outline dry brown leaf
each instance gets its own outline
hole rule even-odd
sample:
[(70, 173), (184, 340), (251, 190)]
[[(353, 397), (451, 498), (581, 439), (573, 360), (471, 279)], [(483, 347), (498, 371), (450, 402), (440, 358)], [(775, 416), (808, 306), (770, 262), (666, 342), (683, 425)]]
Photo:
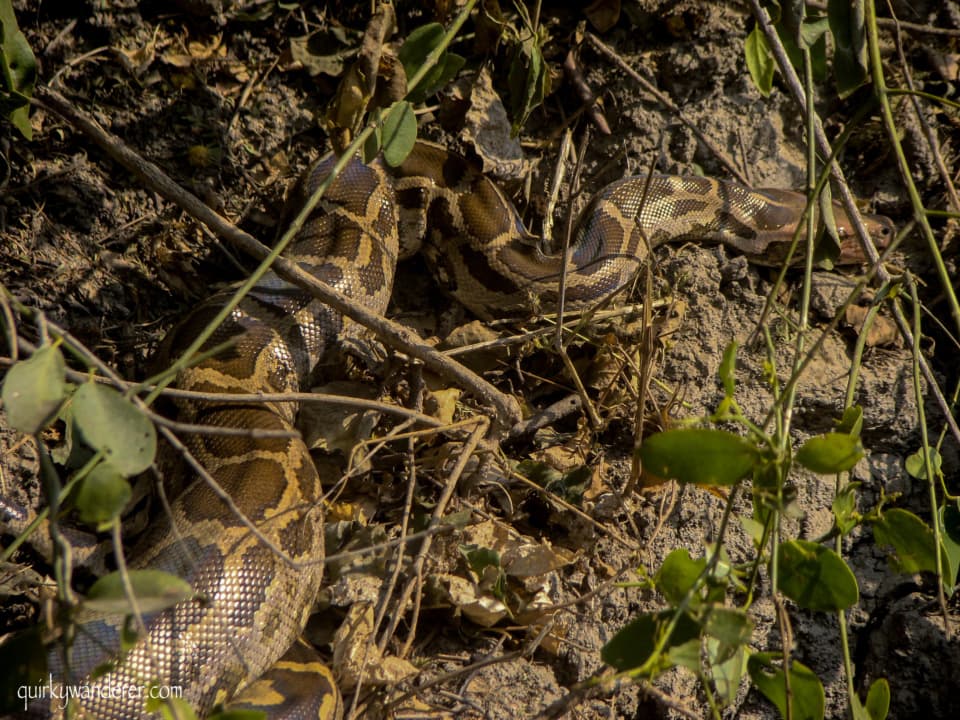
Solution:
[[(369, 437), (379, 418), (379, 413), (371, 410), (364, 410), (342, 405), (315, 403), (305, 403), (301, 409), (297, 427), (301, 432), (308, 447), (330, 452), (339, 451), (348, 457), (357, 444)], [(316, 392), (367, 399), (373, 399), (378, 392), (368, 384), (346, 381), (337, 381), (312, 389)]]
[(130, 49), (120, 48), (114, 48), (114, 52), (125, 68), (129, 72), (135, 77), (139, 78), (147, 71), (152, 64), (156, 56), (156, 51), (160, 29), (158, 26), (149, 41), (142, 46)]
[[(866, 335), (865, 342), (868, 347), (902, 347), (903, 339), (896, 324), (893, 319), (882, 315), (876, 315), (869, 327)], [(846, 309), (845, 316), (846, 322), (851, 325), (858, 334), (862, 333), (865, 320), (870, 308), (858, 306), (850, 306)]]
[(373, 638), (374, 606), (370, 603), (355, 603), (350, 609), (343, 623), (334, 638), (334, 664), (338, 669), (341, 688), (346, 689), (354, 687), (359, 683), (378, 686), (393, 685), (417, 674), (417, 668), (408, 661), (392, 656), (383, 657), (377, 648)]
[(448, 602), (470, 620), (483, 627), (491, 627), (510, 614), (507, 607), (498, 599), (488, 595), (478, 595), (477, 589), (473, 582), (460, 576), (449, 574), (438, 574), (433, 576), (432, 580), (441, 596), (441, 600)]
[(511, 136), (511, 123), (501, 99), (494, 88), (491, 73), (485, 66), (478, 74), (471, 92), (470, 107), (466, 114), (463, 135), (464, 139), (473, 146), (482, 161), (483, 170), (501, 179), (519, 179), (525, 177), (529, 170), (529, 164), (523, 159), (523, 152), (518, 139)]
[(611, 29), (618, 22), (620, 11), (620, 0), (595, 0), (583, 10), (590, 22), (599, 33), (603, 33)]

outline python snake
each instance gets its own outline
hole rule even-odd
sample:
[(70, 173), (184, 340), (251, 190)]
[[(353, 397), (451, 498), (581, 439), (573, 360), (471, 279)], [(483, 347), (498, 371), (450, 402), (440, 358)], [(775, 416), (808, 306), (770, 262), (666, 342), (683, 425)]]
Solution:
[[(272, 717), (307, 717), (305, 710), (280, 707), (308, 695), (316, 705), (310, 716), (329, 720), (340, 715), (341, 702), (331, 673), (297, 640), (321, 586), (323, 550), (322, 482), (300, 438), (205, 434), (190, 436), (184, 444), (261, 535), (299, 565), (287, 563), (248, 529), (203, 478), (195, 478), (172, 503), (172, 516), (158, 523), (136, 547), (133, 566), (163, 569), (187, 579), (199, 597), (146, 617), (148, 631), (105, 674), (90, 675), (116, 645), (117, 626), (103, 621), (80, 626), (66, 667), (57, 652), (53, 671), (67, 683), (88, 685), (92, 699), (79, 703), (77, 717), (117, 720), (147, 717), (140, 687), (177, 686), (201, 718), (228, 699), (231, 707), (268, 710)], [(400, 168), (387, 170), (382, 163), (349, 162), (284, 255), (311, 273), (379, 314), (387, 310), (397, 259), (419, 248), (446, 290), (481, 318), (549, 309), (557, 304), (559, 276), (565, 265), (567, 307), (597, 302), (625, 285), (657, 244), (679, 240), (714, 241), (734, 247), (756, 262), (777, 263), (795, 228), (807, 199), (799, 193), (747, 189), (737, 184), (696, 177), (660, 176), (619, 180), (598, 193), (582, 215), (567, 257), (546, 251), (526, 230), (516, 210), (499, 188), (468, 161), (433, 144), (420, 141)], [(208, 393), (293, 393), (309, 386), (316, 367), (330, 362), (340, 344), (362, 337), (363, 329), (272, 273), (265, 276), (210, 338), (201, 353), (229, 342), (229, 347), (180, 373), (178, 387)], [(178, 420), (221, 428), (294, 431), (297, 408), (292, 402), (238, 404), (212, 401), (179, 401)], [(199, 307), (164, 340), (170, 354), (186, 347), (230, 295), (225, 291)], [(330, 157), (313, 168), (295, 194), (294, 203), (302, 202), (331, 170)], [(847, 261), (859, 261), (847, 215), (834, 206)], [(893, 231), (889, 219), (867, 215), (867, 225), (878, 245), (885, 246)]]

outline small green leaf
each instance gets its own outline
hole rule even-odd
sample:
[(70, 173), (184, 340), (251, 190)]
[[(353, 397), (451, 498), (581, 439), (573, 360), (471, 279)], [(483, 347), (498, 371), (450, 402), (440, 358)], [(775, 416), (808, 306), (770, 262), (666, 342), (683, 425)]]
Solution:
[(698, 636), (683, 643), (671, 646), (667, 651), (667, 657), (674, 666), (686, 668), (694, 672), (699, 672), (701, 663), (700, 660), (700, 642)]
[(7, 373), (3, 383), (2, 398), (10, 425), (21, 432), (33, 434), (45, 427), (66, 397), (65, 366), (63, 357), (58, 347), (47, 345), (39, 348), (29, 359), (15, 363)]
[(906, 510), (895, 508), (884, 512), (881, 518), (873, 524), (873, 531), (877, 544), (891, 546), (895, 552), (895, 557), (891, 558), (891, 563), (898, 572), (911, 574), (923, 571), (936, 572), (936, 548), (932, 529), (917, 516)]
[(755, 26), (749, 35), (745, 43), (745, 55), (748, 69), (755, 85), (764, 97), (768, 97), (772, 89), (773, 79), (776, 66), (765, 37), (759, 27)]
[[(443, 26), (437, 23), (431, 23), (413, 30), (398, 51), (398, 56), (403, 66), (407, 78), (412, 79), (428, 59), (429, 55), (437, 49), (443, 41), (445, 34)], [(448, 83), (464, 65), (466, 59), (453, 53), (442, 52), (433, 67), (428, 71), (416, 87), (408, 94), (408, 100), (412, 103), (419, 103)]]
[(960, 512), (954, 504), (941, 506), (938, 516), (940, 524), (942, 543), (947, 565), (944, 569), (946, 573), (943, 584), (948, 596), (952, 595), (953, 588), (955, 587), (960, 569)]
[(723, 385), (726, 397), (729, 398), (734, 395), (736, 386), (735, 374), (738, 343), (734, 339), (725, 348), (718, 372), (719, 377)]
[(704, 627), (707, 634), (728, 646), (734, 647), (748, 643), (753, 631), (753, 624), (743, 611), (735, 608), (713, 607), (707, 617)]
[(760, 547), (763, 541), (764, 533), (764, 524), (748, 517), (742, 516), (739, 519), (742, 527), (747, 534), (752, 540), (755, 547)]
[[(920, 480), (928, 480), (924, 455), (923, 448), (921, 448), (906, 458), (905, 467), (908, 473), (913, 477)], [(941, 473), (942, 459), (941, 455), (935, 447), (928, 447), (928, 453), (930, 466), (935, 477), (939, 477)]]
[(680, 548), (671, 552), (664, 560), (655, 577), (656, 587), (672, 605), (679, 603), (690, 590), (706, 566), (706, 560), (702, 558), (694, 560), (685, 548)]
[[(642, 614), (619, 631), (601, 650), (601, 659), (619, 671), (627, 670), (641, 667), (650, 659), (660, 636), (666, 629), (674, 614), (671, 610), (654, 614)], [(679, 619), (665, 646), (665, 650), (685, 644), (699, 636), (699, 626), (685, 613)], [(655, 663), (652, 674), (671, 665), (662, 658), (660, 663)]]
[(502, 600), (506, 597), (506, 575), (499, 552), (493, 549), (474, 545), (461, 545), (459, 549), (461, 554), (466, 560), (470, 569), (481, 586), (488, 588), (494, 596)]
[[(120, 646), (123, 653), (129, 652), (136, 644), (139, 638), (139, 631), (133, 615), (128, 615), (124, 617), (122, 627), (120, 634)], [(115, 669), (116, 660), (112, 660), (107, 663), (110, 666), (104, 670), (104, 674), (111, 672)]]
[[(824, 716), (824, 690), (818, 677), (806, 666), (795, 660), (790, 663), (790, 686), (792, 694), (791, 713), (792, 720), (821, 720)], [(748, 671), (754, 684), (763, 695), (775, 705), (782, 717), (788, 717), (785, 675), (782, 667), (774, 664), (773, 660), (776, 656), (770, 653), (754, 653), (748, 660)]]
[(867, 698), (864, 706), (870, 720), (885, 720), (889, 712), (890, 700), (890, 690), (888, 682), (885, 678), (879, 678), (872, 683), (868, 691)]
[[(157, 570), (129, 570), (128, 575), (141, 612), (149, 613), (158, 611), (195, 597), (192, 587), (184, 580), (172, 574)], [(115, 614), (133, 614), (125, 594), (120, 572), (115, 571), (97, 580), (90, 589), (84, 604), (86, 608), (99, 612)]]
[(511, 135), (516, 136), (533, 110), (540, 105), (548, 93), (550, 86), (550, 77), (542, 54), (540, 34), (529, 36), (515, 45), (508, 73), (508, 84), (510, 92), (512, 122)]
[(717, 692), (727, 705), (733, 704), (737, 697), (741, 681), (746, 668), (746, 653), (743, 646), (738, 646), (730, 652), (728, 646), (715, 638), (709, 637), (706, 641), (709, 674), (712, 679)]
[(74, 395), (73, 412), (75, 421), (86, 443), (96, 450), (102, 450), (110, 463), (124, 476), (129, 477), (147, 469), (153, 461), (156, 451), (156, 430), (148, 417), (112, 388), (91, 382), (81, 386)]
[(413, 30), (404, 42), (398, 52), (398, 57), (404, 69), (407, 78), (411, 78), (417, 73), (428, 57), (441, 43), (445, 34), (443, 26), (438, 23), (429, 23)]
[(861, 483), (849, 483), (839, 490), (832, 503), (832, 509), (837, 528), (843, 536), (847, 534), (863, 519), (857, 508), (857, 493)]
[(828, 19), (824, 17), (806, 19), (801, 25), (800, 30), (800, 38), (803, 43), (808, 49), (812, 49), (821, 40), (822, 40), (829, 29)]
[(417, 124), (412, 105), (405, 101), (399, 101), (390, 108), (384, 121), (381, 133), (384, 158), (388, 165), (396, 167), (403, 163), (414, 147), (417, 136)]
[(461, 554), (467, 562), (471, 570), (478, 575), (482, 575), (485, 568), (488, 567), (501, 568), (501, 558), (498, 552), (492, 549), (481, 547), (474, 545), (461, 545), (459, 549)]
[(32, 95), (36, 76), (36, 59), (26, 38), (18, 26), (11, 2), (3, 0), (0, 3), (0, 111), (8, 115), (12, 125), (28, 140), (32, 140), (32, 129), (29, 119), (29, 99)]
[(861, 406), (857, 405), (853, 405), (846, 408), (841, 418), (836, 427), (836, 432), (847, 434), (858, 438), (861, 434), (863, 420), (863, 411)]
[(206, 716), (206, 720), (268, 720), (268, 716), (266, 712), (255, 710), (227, 710), (227, 711), (216, 713)]
[(805, 467), (819, 474), (831, 474), (850, 470), (865, 455), (859, 439), (848, 434), (832, 432), (811, 438), (798, 450), (795, 456), (796, 461)]
[(22, 717), (24, 702), (18, 698), (18, 690), (22, 699), (23, 687), (44, 685), (48, 678), (47, 652), (44, 646), (41, 623), (19, 632), (9, 634), (4, 638), (3, 650), (0, 654), (0, 715), (11, 718)]
[(591, 468), (585, 465), (579, 465), (568, 471), (561, 474), (559, 478), (547, 483), (544, 489), (551, 493), (574, 505), (578, 505), (582, 503), (584, 493), (589, 488), (593, 475)]
[(858, 602), (858, 588), (855, 576), (845, 562), (836, 552), (817, 543), (801, 540), (793, 540), (779, 544), (778, 552), (779, 571), (778, 576), (778, 589), (802, 607), (816, 611), (835, 611), (850, 607)]
[[(785, 51), (790, 62), (798, 71), (802, 71), (803, 65), (803, 52), (798, 42), (797, 33), (792, 31), (793, 25), (787, 23), (785, 14), (783, 22), (776, 23), (775, 28)], [(811, 45), (804, 44), (810, 55), (812, 71), (816, 82), (822, 82), (826, 75), (826, 49), (825, 36), (821, 34)], [(811, 38), (817, 35), (819, 29), (815, 20), (808, 34)], [(802, 27), (800, 35), (804, 34)]]
[[(197, 717), (193, 709), (187, 701), (181, 698), (171, 697), (164, 699), (158, 699), (155, 693), (144, 693), (146, 700), (146, 708), (147, 712), (154, 713), (159, 712), (162, 720), (197, 720)], [(258, 713), (258, 711), (254, 711), (254, 715), (258, 714), (262, 718), (266, 717), (265, 713)]]
[(80, 435), (73, 418), (73, 403), (64, 403), (57, 415), (57, 419), (62, 420), (64, 430), (61, 442), (51, 448), (50, 453), (52, 458), (56, 463), (69, 469), (74, 470), (84, 467), (94, 455), (94, 451), (81, 441)]
[(466, 58), (455, 53), (449, 52), (444, 52), (437, 64), (437, 72), (428, 78), (429, 83), (424, 83), (426, 96), (428, 97), (447, 85), (457, 74), (462, 69), (466, 62)]
[(74, 501), (81, 520), (102, 529), (119, 516), (132, 495), (130, 484), (113, 466), (106, 462), (99, 462), (80, 483)]
[(726, 431), (711, 429), (675, 429), (652, 435), (645, 440), (639, 452), (644, 471), (665, 479), (674, 478), (681, 482), (723, 486), (733, 485), (751, 472), (760, 455), (756, 447), (741, 437)]
[(868, 81), (868, 53), (864, 10), (862, 3), (853, 3), (848, 0), (828, 0), (827, 9), (830, 28), (834, 43), (833, 67), (838, 93), (844, 99)]

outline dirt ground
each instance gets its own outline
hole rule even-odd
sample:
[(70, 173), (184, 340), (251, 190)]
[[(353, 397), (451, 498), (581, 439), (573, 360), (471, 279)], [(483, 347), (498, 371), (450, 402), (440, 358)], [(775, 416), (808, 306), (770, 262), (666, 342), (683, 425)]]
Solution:
[[(467, 481), (450, 511), (475, 510), (473, 533), (438, 538), (424, 573), (426, 585), (414, 630), (410, 611), (386, 650), (392, 657), (407, 643), (418, 676), (364, 681), (357, 713), (370, 717), (401, 715), (414, 706), (384, 707), (409, 690), (423, 706), (461, 717), (534, 717), (563, 711), (576, 718), (709, 717), (702, 683), (689, 671), (671, 670), (648, 684), (623, 681), (584, 691), (582, 683), (605, 672), (599, 649), (639, 612), (662, 609), (664, 598), (642, 587), (622, 587), (640, 566), (652, 571), (677, 547), (701, 557), (719, 528), (727, 500), (700, 488), (667, 485), (638, 492), (629, 487), (636, 410), (625, 379), (604, 408), (605, 429), (593, 434), (579, 414), (505, 448), (511, 460), (548, 460), (564, 470), (581, 463), (590, 467), (590, 489), (574, 502), (580, 514), (500, 477)], [(320, 125), (338, 78), (309, 72), (289, 51), (294, 40), (322, 28), (345, 27), (345, 48), (355, 46), (369, 16), (368, 3), (235, 3), (228, 0), (191, 0), (178, 3), (15, 1), (18, 22), (40, 62), (38, 84), (49, 84), (222, 214), (267, 243), (274, 237), (286, 187), (330, 146)], [(166, 331), (214, 288), (235, 281), (255, 265), (112, 162), (88, 138), (51, 113), (33, 110), (31, 143), (0, 124), (0, 280), (17, 300), (40, 311), (129, 380), (147, 377), (149, 359)], [(585, 82), (600, 93), (611, 135), (593, 131), (583, 160), (584, 198), (618, 177), (646, 170), (726, 177), (725, 164), (691, 130), (694, 126), (757, 187), (802, 188), (806, 179), (801, 113), (781, 83), (765, 98), (750, 80), (742, 48), (752, 24), (748, 3), (639, 0), (624, 3), (619, 21), (603, 31), (587, 25), (624, 62), (671, 99), (683, 115), (666, 107), (587, 41), (580, 47)], [(724, 394), (716, 373), (728, 342), (740, 341), (737, 400), (746, 416), (761, 422), (773, 401), (764, 364), (772, 359), (781, 381), (790, 375), (801, 277), (790, 274), (768, 322), (773, 349), (750, 341), (777, 275), (722, 248), (688, 245), (657, 250), (653, 295), (665, 299), (655, 376), (647, 403), (649, 423), (677, 397), (672, 416), (697, 417), (711, 413)], [(858, 693), (880, 676), (891, 682), (891, 717), (949, 717), (960, 705), (960, 642), (956, 599), (948, 603), (952, 624), (946, 629), (931, 578), (896, 574), (866, 528), (858, 528), (845, 542), (845, 556), (859, 582), (860, 600), (847, 615)], [(504, 182), (518, 198), (529, 197), (528, 218), (542, 212), (564, 125), (582, 105), (558, 70), (585, 14), (545, 6), (541, 20), (550, 36), (544, 50), (557, 86), (511, 144), (489, 108), (471, 117), (469, 92), (492, 76), (495, 91), (506, 87), (504, 58), (478, 53), (470, 36), (453, 48), (468, 59), (454, 87), (419, 114), (420, 135), (470, 150), (483, 128), (495, 139)], [(920, 444), (909, 349), (889, 342), (866, 349), (854, 395), (864, 412), (863, 442), (869, 455), (855, 467), (859, 507), (866, 512), (884, 495), (929, 520), (928, 487), (905, 472), (904, 461)], [(488, 539), (481, 512), (565, 560), (523, 590), (561, 609), (486, 626), (453, 588), (468, 578), (457, 544)], [(841, 414), (857, 333), (845, 323), (829, 335), (801, 378), (792, 424), (794, 444), (831, 429)], [(879, 118), (867, 116), (840, 158), (855, 195), (902, 227), (911, 219), (910, 205)], [(786, 604), (793, 630), (793, 657), (814, 670), (826, 688), (826, 717), (844, 717), (848, 695), (836, 619)], [(533, 412), (560, 398), (569, 384), (559, 360), (528, 345), (521, 352), (472, 361), (505, 391), (516, 393)], [(421, 261), (401, 266), (398, 296), (389, 314), (438, 340), (470, 318), (431, 288)], [(372, 474), (354, 481), (348, 497), (367, 508), (372, 537), (393, 537), (406, 490), (404, 447), (377, 457)], [(901, 42), (909, 66), (934, 94), (957, 90), (957, 36), (910, 31)], [(793, 482), (801, 514), (785, 523), (788, 536), (816, 540), (833, 527), (834, 481), (797, 470)], [(367, 569), (358, 577), (338, 576), (308, 634), (326, 654), (335, 624), (359, 598), (376, 597), (385, 571)], [(2, 493), (39, 494), (36, 448), (3, 426)], [(927, 207), (944, 208), (944, 193), (918, 124), (903, 103), (897, 117)], [(960, 3), (923, 0), (894, 4), (903, 21), (943, 28), (960, 28)], [(38, 622), (40, 593), (35, 586), (10, 592), (0, 601), (0, 634)], [(811, 343), (847, 292), (836, 272), (816, 272)], [(777, 649), (782, 643), (768, 586), (751, 607), (754, 650)], [(908, 238), (896, 261), (928, 281), (931, 314), (948, 320), (920, 240)], [(631, 343), (630, 320), (596, 329), (595, 341), (576, 350), (575, 365), (602, 372), (597, 346)], [(831, 137), (842, 131), (866, 96), (841, 100), (825, 85), (817, 106)], [(932, 327), (923, 347), (948, 389), (957, 380), (952, 340)], [(776, 718), (776, 709), (745, 683), (723, 717)], [(455, 2), (398, 3), (398, 39)], [(958, 143), (957, 116), (939, 108), (929, 113), (949, 163)], [(748, 562), (756, 554), (747, 532), (735, 521), (724, 540), (732, 563)], [(382, 382), (385, 396), (403, 397), (417, 377), (398, 359)], [(427, 478), (442, 481), (445, 445), (437, 438), (418, 450)], [(903, 82), (892, 34), (884, 25), (882, 51), (895, 85)], [(948, 435), (942, 449), (946, 477), (957, 477), (957, 448)], [(46, 576), (50, 569), (29, 549), (14, 558)], [(924, 398), (931, 433), (940, 432), (939, 410)], [(736, 514), (751, 515), (748, 492), (734, 499)], [(428, 510), (434, 487), (427, 482), (416, 495)], [(37, 325), (21, 320), (17, 331), (35, 340)], [(461, 414), (476, 407), (463, 396)]]

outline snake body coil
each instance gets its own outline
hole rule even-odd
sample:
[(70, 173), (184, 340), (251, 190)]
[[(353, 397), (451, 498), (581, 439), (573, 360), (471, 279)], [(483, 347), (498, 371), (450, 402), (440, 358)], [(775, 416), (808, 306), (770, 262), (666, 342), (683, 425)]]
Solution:
[[(141, 687), (177, 686), (201, 718), (230, 697), (237, 706), (275, 711), (304, 684), (320, 704), (317, 716), (326, 719), (339, 716), (339, 697), (330, 674), (296, 643), (321, 584), (323, 551), (321, 483), (305, 445), (299, 438), (202, 434), (185, 442), (210, 478), (197, 477), (172, 503), (172, 521), (161, 522), (138, 547), (132, 565), (162, 569), (188, 579), (198, 597), (145, 618), (148, 632), (104, 674), (90, 675), (104, 659), (103, 647), (116, 647), (118, 627), (102, 621), (80, 626), (67, 666), (58, 660), (55, 670), (68, 683), (83, 683), (91, 689), (90, 699), (79, 702), (80, 717), (114, 720), (148, 717)], [(380, 314), (387, 308), (397, 258), (419, 244), (445, 288), (482, 318), (556, 305), (559, 275), (566, 265), (568, 303), (580, 305), (601, 299), (626, 284), (653, 246), (678, 239), (722, 241), (756, 258), (790, 239), (804, 206), (805, 196), (779, 191), (751, 191), (737, 185), (699, 178), (631, 178), (612, 184), (595, 197), (581, 219), (568, 257), (545, 252), (524, 228), (514, 208), (498, 188), (469, 163), (435, 145), (420, 142), (403, 166), (389, 173), (379, 164), (349, 163), (285, 255), (309, 272)], [(307, 387), (311, 373), (341, 341), (360, 335), (361, 329), (300, 289), (269, 273), (219, 328), (203, 350), (229, 343), (228, 348), (180, 373), (180, 387), (210, 393), (289, 393)], [(295, 403), (180, 402), (180, 420), (217, 427), (293, 431)], [(196, 310), (165, 341), (171, 353), (187, 346), (228, 297), (221, 293)], [(301, 191), (305, 197), (325, 177), (333, 163), (326, 159), (311, 172)], [(875, 217), (867, 220), (879, 243), (890, 237), (890, 221)], [(295, 672), (310, 664), (320, 680), (298, 682)], [(847, 217), (837, 210), (838, 226), (849, 233)], [(399, 236), (417, 238), (400, 251)], [(297, 566), (284, 561), (270, 545), (286, 554)]]

